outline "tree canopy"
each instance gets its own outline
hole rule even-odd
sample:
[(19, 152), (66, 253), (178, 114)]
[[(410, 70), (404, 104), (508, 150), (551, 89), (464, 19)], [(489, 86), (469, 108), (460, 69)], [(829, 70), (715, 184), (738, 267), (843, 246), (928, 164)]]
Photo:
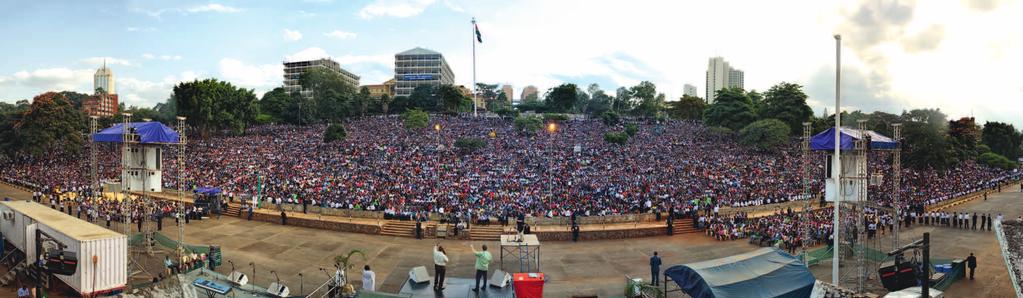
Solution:
[[(802, 131), (802, 123), (810, 120), (813, 115), (813, 110), (806, 104), (807, 96), (802, 90), (802, 86), (796, 84), (783, 82), (771, 87), (764, 95), (763, 103), (756, 110), (762, 119), (778, 119), (788, 126), (790, 132)], [(751, 100), (756, 107), (756, 101)]]
[(677, 119), (690, 120), (702, 120), (707, 106), (705, 100), (696, 96), (683, 95), (679, 101), (671, 102), (670, 107), (667, 111), (669, 116)]
[(985, 122), (982, 132), (982, 142), (989, 147), (992, 152), (1003, 156), (1011, 160), (1015, 160), (1020, 157), (1021, 145), (1023, 142), (1023, 135), (1011, 124), (999, 122)]
[(87, 139), (84, 113), (77, 109), (62, 93), (48, 92), (39, 95), (34, 98), (31, 105), (20, 114), (16, 115), (7, 114), (3, 122), (1, 146), (8, 152), (21, 151), (33, 154), (40, 154), (59, 147), (66, 152), (78, 152)]
[(707, 109), (704, 116), (704, 121), (707, 126), (720, 126), (736, 131), (757, 120), (757, 118), (750, 99), (742, 89), (738, 88), (726, 88), (718, 91), (715, 100)]
[(405, 127), (413, 130), (425, 128), (429, 123), (429, 114), (421, 110), (417, 109), (411, 109), (402, 114), (402, 119)]
[(765, 119), (751, 123), (739, 131), (739, 140), (742, 145), (760, 151), (776, 151), (781, 147), (789, 142), (789, 137), (790, 131), (787, 124), (777, 119)]
[(570, 112), (578, 98), (577, 95), (578, 90), (576, 84), (566, 83), (553, 88), (546, 94), (544, 101), (548, 111), (559, 113), (563, 113)]
[(172, 98), (176, 100), (177, 109), (179, 114), (188, 117), (186, 121), (204, 135), (216, 130), (230, 129), (236, 132), (243, 132), (247, 125), (253, 122), (258, 111), (258, 103), (252, 90), (239, 88), (227, 82), (211, 79), (199, 81), (185, 82), (180, 83), (173, 88)]

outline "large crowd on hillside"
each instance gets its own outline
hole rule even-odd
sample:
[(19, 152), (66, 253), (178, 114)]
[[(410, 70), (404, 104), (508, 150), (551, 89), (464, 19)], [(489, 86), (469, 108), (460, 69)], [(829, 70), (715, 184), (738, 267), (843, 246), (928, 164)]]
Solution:
[[(796, 141), (776, 153), (757, 153), (740, 145), (731, 137), (713, 132), (698, 122), (673, 121), (657, 124), (639, 123), (640, 130), (625, 147), (604, 142), (605, 124), (595, 120), (568, 120), (530, 136), (519, 134), (511, 121), (499, 118), (431, 117), (429, 128), (413, 131), (404, 128), (400, 117), (380, 116), (346, 121), (347, 139), (332, 143), (322, 143), (324, 126), (263, 125), (251, 128), (242, 136), (189, 137), (183, 181), (185, 189), (203, 186), (219, 187), (232, 196), (247, 194), (285, 203), (302, 203), (341, 209), (374, 210), (405, 217), (424, 212), (494, 218), (520, 212), (539, 217), (571, 214), (586, 216), (632, 213), (671, 207), (677, 210), (731, 206), (765, 205), (798, 199), (802, 193), (801, 170), (802, 154)], [(45, 190), (85, 188), (89, 183), (89, 148), (77, 153), (55, 151), (37, 156), (22, 155), (0, 158), (0, 179)], [(903, 169), (901, 191), (902, 206), (916, 208), (985, 186), (1012, 173), (967, 162), (947, 171)], [(102, 144), (98, 149), (100, 178), (117, 179), (119, 152), (115, 144)], [(163, 162), (163, 183), (166, 188), (177, 188), (176, 147), (167, 146)], [(823, 155), (814, 155), (811, 168), (813, 196), (818, 197), (823, 189)], [(467, 137), (486, 139), (488, 145), (473, 154), (456, 151), (455, 140)], [(885, 183), (872, 192), (872, 199), (891, 205), (891, 179), (884, 179)], [(738, 233), (773, 233), (765, 222), (754, 222)], [(889, 175), (890, 167), (878, 156), (872, 169)]]

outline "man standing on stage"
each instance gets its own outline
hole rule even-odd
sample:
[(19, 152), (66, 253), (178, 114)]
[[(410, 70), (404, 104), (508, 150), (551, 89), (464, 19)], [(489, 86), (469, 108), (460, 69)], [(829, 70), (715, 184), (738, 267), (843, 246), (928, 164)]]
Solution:
[(489, 265), (492, 259), (492, 255), (487, 251), (487, 246), (485, 245), (482, 246), (482, 251), (477, 251), (471, 243), (470, 247), (474, 254), (476, 258), (475, 269), (476, 267), (475, 282), (475, 288), (472, 289), (473, 292), (478, 292), (480, 288), (480, 281), (483, 280), (483, 285), (482, 290), (486, 292), (487, 284), (487, 276), (489, 268)]
[(650, 259), (650, 265), (652, 277), (651, 284), (655, 286), (659, 286), (659, 278), (660, 266), (662, 263), (661, 259), (658, 255), (658, 252), (655, 251)]
[(437, 243), (434, 248), (433, 255), (435, 266), (435, 277), (433, 290), (437, 291), (441, 291), (445, 289), (444, 284), (446, 272), (446, 264), (449, 260), (445, 253), (444, 248)]

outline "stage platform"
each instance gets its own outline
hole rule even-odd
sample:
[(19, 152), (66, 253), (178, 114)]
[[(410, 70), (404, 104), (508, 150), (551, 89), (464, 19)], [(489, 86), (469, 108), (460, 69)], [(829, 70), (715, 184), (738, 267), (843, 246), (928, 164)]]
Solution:
[(492, 297), (507, 298), (514, 297), (514, 291), (511, 285), (504, 288), (500, 288), (488, 286), (486, 291), (479, 291), (478, 293), (471, 291), (475, 284), (474, 279), (456, 278), (447, 278), (445, 281), (445, 290), (436, 293), (433, 289), (433, 281), (431, 275), (431, 281), (427, 283), (416, 284), (412, 283), (408, 280), (405, 281), (398, 295), (405, 297)]

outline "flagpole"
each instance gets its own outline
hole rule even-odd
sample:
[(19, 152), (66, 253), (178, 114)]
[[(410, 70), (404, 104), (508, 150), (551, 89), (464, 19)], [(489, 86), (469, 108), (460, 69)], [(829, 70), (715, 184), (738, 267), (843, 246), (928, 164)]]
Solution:
[(477, 104), (476, 78), (476, 53), (475, 49), (476, 39), (476, 25), (475, 27), (476, 22), (474, 16), (472, 19), (472, 32), (471, 36), (472, 48), (473, 72), (473, 81), (472, 85), (473, 101), (473, 107), (474, 117), (478, 117)]

